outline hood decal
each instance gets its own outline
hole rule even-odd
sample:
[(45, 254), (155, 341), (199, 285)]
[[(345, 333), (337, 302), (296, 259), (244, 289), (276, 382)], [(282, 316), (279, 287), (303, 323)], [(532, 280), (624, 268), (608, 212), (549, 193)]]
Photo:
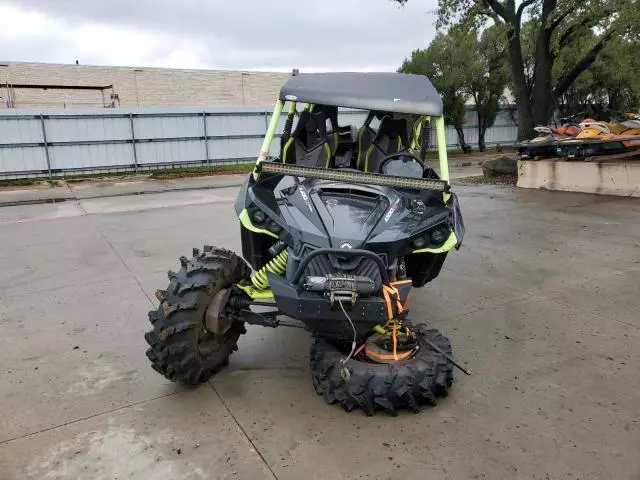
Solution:
[(388, 223), (389, 220), (398, 207), (398, 206), (400, 202), (400, 197), (397, 197), (395, 201), (391, 205), (387, 213), (384, 218), (385, 223)]
[(312, 214), (314, 211), (312, 204), (308, 195), (306, 191), (302, 185), (299, 185), (298, 189), (302, 198)]

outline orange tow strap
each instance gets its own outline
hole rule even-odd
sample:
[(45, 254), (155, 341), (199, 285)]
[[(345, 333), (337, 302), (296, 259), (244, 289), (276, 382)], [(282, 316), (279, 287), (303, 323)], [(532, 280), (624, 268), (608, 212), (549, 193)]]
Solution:
[(395, 316), (393, 306), (392, 299), (395, 300), (397, 313), (404, 313), (404, 307), (401, 302), (399, 293), (396, 287), (391, 285), (382, 285), (382, 291), (385, 301), (387, 308), (387, 313), (389, 321), (393, 320)]
[(380, 361), (384, 364), (384, 361), (392, 360), (396, 361), (403, 360), (411, 356), (415, 352), (412, 350), (408, 351), (394, 354), (383, 354), (376, 351), (372, 349), (366, 348), (365, 351), (367, 356), (375, 359)]
[[(397, 286), (411, 284), (413, 280), (409, 279), (404, 279), (406, 280), (401, 280), (392, 282), (391, 281), (390, 286), (395, 287)], [(407, 293), (407, 296), (403, 305), (404, 310), (407, 310), (409, 302), (409, 296)]]
[(398, 358), (397, 351), (397, 323), (394, 323), (392, 332), (393, 346), (393, 352), (394, 358), (397, 362)]

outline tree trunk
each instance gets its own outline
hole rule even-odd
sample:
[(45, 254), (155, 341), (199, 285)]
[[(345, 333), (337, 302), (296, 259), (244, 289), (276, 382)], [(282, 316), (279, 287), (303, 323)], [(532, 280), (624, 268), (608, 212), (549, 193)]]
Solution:
[(555, 104), (553, 96), (552, 77), (552, 71), (554, 60), (551, 50), (551, 35), (552, 31), (544, 26), (540, 27), (536, 43), (535, 60), (536, 66), (533, 85), (530, 98), (533, 99), (532, 106), (532, 118), (534, 126), (543, 125), (547, 125), (552, 116)]
[(485, 109), (479, 106), (479, 100), (476, 96), (476, 109), (478, 124), (478, 150), (483, 153), (486, 149), (485, 142), (485, 135), (487, 128), (487, 117)]
[(485, 137), (486, 131), (486, 127), (479, 125), (478, 132), (478, 148), (480, 152), (485, 152), (486, 150)]
[(513, 93), (516, 101), (517, 111), (518, 135), (518, 141), (534, 137), (534, 126), (532, 112), (530, 102), (529, 91), (526, 80), (520, 40), (520, 33), (519, 26), (508, 25), (508, 49), (513, 82)]
[(464, 131), (462, 126), (456, 125), (455, 127), (458, 137), (458, 142), (460, 146), (464, 153), (469, 153), (471, 149), (470, 148), (467, 144), (465, 140), (465, 138)]

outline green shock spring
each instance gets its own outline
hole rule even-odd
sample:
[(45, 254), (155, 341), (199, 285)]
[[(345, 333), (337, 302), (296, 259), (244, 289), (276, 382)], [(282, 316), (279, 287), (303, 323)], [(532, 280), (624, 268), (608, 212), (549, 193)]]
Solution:
[(286, 270), (288, 258), (288, 250), (286, 249), (279, 253), (271, 260), (267, 264), (261, 268), (251, 277), (251, 281), (255, 288), (259, 290), (266, 290), (269, 286), (267, 274), (269, 272), (278, 275), (284, 274)]

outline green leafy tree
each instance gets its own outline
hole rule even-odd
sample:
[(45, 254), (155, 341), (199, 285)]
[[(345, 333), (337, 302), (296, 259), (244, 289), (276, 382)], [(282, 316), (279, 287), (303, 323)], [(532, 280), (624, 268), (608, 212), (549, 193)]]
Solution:
[[(591, 117), (605, 119), (629, 111), (637, 111), (640, 106), (640, 78), (638, 74), (640, 63), (637, 52), (640, 47), (640, 40), (629, 40), (618, 38), (608, 44), (598, 58), (586, 71), (581, 74), (567, 91), (557, 99), (559, 116), (566, 116), (578, 112), (584, 112)], [(561, 76), (569, 63), (566, 58), (559, 57), (554, 68), (554, 77)], [(576, 43), (573, 48), (579, 50), (589, 43), (590, 39), (586, 37), (581, 44)], [(573, 52), (568, 50), (563, 53), (570, 57)], [(590, 31), (586, 36), (593, 35)]]
[(485, 30), (476, 45), (474, 59), (470, 66), (469, 77), (465, 80), (469, 93), (474, 99), (478, 120), (478, 147), (480, 151), (486, 151), (485, 136), (487, 129), (493, 126), (501, 107), (505, 89), (509, 81), (509, 71), (505, 53), (504, 31), (500, 26), (496, 25)]
[(456, 129), (459, 145), (465, 151), (469, 150), (465, 137), (463, 128), (466, 114), (466, 100), (468, 96), (468, 84), (466, 80), (470, 75), (470, 67), (473, 61), (476, 39), (475, 34), (453, 28), (447, 34), (438, 33), (427, 49), (413, 51), (409, 59), (404, 61), (399, 71), (406, 73), (422, 74), (428, 77), (442, 97), (445, 121)]
[(485, 151), (485, 136), (487, 129), (493, 125), (499, 112), (504, 90), (509, 80), (508, 63), (505, 58), (504, 31), (498, 25), (485, 30), (479, 39), (476, 29), (465, 31), (455, 28), (445, 33), (439, 33), (426, 49), (414, 51), (409, 59), (404, 62), (399, 71), (407, 73), (415, 73), (428, 75), (443, 98), (445, 120), (456, 129), (460, 145), (463, 150), (468, 150), (463, 129), (469, 100), (474, 99), (478, 120), (479, 151)]
[[(439, 26), (466, 25), (486, 26), (490, 21), (505, 28), (506, 36), (506, 47), (510, 64), (512, 89), (517, 104), (518, 139), (531, 137), (536, 123), (546, 123), (551, 117), (556, 105), (556, 100), (566, 94), (581, 74), (591, 67), (610, 42), (623, 38), (637, 38), (640, 25), (640, 0), (438, 0)], [(582, 37), (587, 30), (593, 33), (589, 43), (580, 55), (572, 57), (570, 64), (560, 75), (554, 75), (554, 65), (560, 55)], [(527, 62), (523, 50), (523, 33), (531, 36), (531, 61)], [(530, 19), (536, 23), (529, 26), (530, 32), (526, 32), (523, 27)], [(409, 0), (392, 0), (403, 5)]]

